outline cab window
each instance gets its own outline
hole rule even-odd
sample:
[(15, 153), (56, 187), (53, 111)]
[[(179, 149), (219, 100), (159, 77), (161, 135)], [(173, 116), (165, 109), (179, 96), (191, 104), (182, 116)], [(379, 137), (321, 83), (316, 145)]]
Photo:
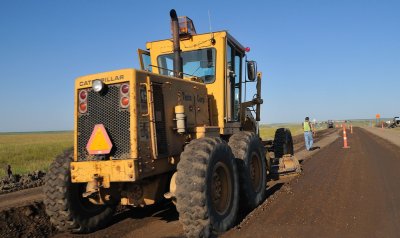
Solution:
[(232, 44), (228, 40), (227, 51), (227, 81), (227, 90), (230, 92), (227, 92), (227, 97), (228, 103), (227, 101), (228, 109), (228, 121), (239, 121), (239, 114), (241, 99), (241, 93), (242, 71), (242, 63), (243, 53), (240, 51)]
[(142, 70), (146, 70), (147, 71), (152, 72), (151, 61), (150, 54), (149, 52), (144, 50), (138, 49), (139, 61), (140, 65)]
[[(183, 70), (184, 76), (195, 76), (202, 79), (206, 84), (215, 82), (215, 72), (216, 50), (213, 48), (204, 49), (191, 51), (186, 51), (181, 53), (183, 64)], [(158, 62), (159, 70), (160, 74), (165, 75), (173, 76), (173, 60), (174, 54), (173, 53), (169, 54), (163, 55), (158, 56)]]

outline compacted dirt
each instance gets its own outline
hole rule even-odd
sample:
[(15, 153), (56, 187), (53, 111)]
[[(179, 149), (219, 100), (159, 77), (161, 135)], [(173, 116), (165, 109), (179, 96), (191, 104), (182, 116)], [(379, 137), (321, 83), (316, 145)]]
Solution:
[(29, 205), (7, 209), (0, 212), (0, 237), (26, 237), (32, 238), (49, 237), (56, 232), (55, 228), (51, 226), (48, 216), (44, 213), (44, 206), (42, 202), (34, 202)]
[[(16, 192), (4, 194), (0, 194), (0, 227), (4, 229), (0, 232), (0, 237), (103, 237), (176, 237), (183, 236), (183, 230), (178, 220), (178, 214), (174, 205), (169, 202), (154, 206), (144, 208), (128, 209), (121, 208), (114, 217), (112, 223), (106, 228), (87, 235), (81, 235), (62, 233), (58, 233), (50, 223), (48, 218), (44, 211), (43, 199), (42, 188), (37, 188), (27, 189)], [(294, 136), (295, 152), (300, 151), (304, 146), (304, 139), (302, 135)], [(318, 133), (315, 139), (316, 143), (329, 134), (332, 134), (333, 130), (323, 130)], [(273, 188), (268, 190), (270, 192), (278, 188), (275, 184), (280, 183), (283, 179), (276, 181), (270, 181), (269, 186)], [(240, 220), (244, 218), (247, 214), (240, 214)], [(301, 159), (307, 157), (299, 153)]]
[[(400, 148), (360, 128), (356, 128), (353, 135), (348, 134), (349, 138), (350, 149), (342, 149), (342, 140), (339, 136), (339, 130), (325, 130), (319, 133), (316, 138), (316, 145), (322, 148), (311, 152), (301, 150), (304, 146), (302, 134), (294, 138), (298, 158), (303, 160), (303, 174), (297, 177), (284, 177), (274, 181), (269, 181), (267, 191), (268, 196), (266, 201), (250, 214), (240, 214), (241, 223), (221, 236), (226, 237), (400, 237), (400, 175), (397, 171), (400, 167)], [(109, 226), (96, 232), (86, 235), (76, 235), (64, 233), (56, 233), (55, 229), (50, 224), (47, 217), (43, 211), (43, 205), (40, 201), (40, 190), (36, 197), (39, 201), (28, 205), (4, 209), (0, 213), (0, 228), (6, 227), (0, 237), (160, 237), (183, 237), (183, 232), (175, 207), (169, 202), (155, 206), (139, 209), (120, 209)], [(5, 201), (0, 197), (0, 206)]]
[(354, 134), (348, 134), (350, 149), (342, 149), (343, 143), (340, 138), (308, 160), (303, 164), (304, 174), (284, 185), (262, 205), (250, 214), (240, 225), (224, 234), (223, 237), (400, 237), (400, 148), (360, 128), (354, 128)]

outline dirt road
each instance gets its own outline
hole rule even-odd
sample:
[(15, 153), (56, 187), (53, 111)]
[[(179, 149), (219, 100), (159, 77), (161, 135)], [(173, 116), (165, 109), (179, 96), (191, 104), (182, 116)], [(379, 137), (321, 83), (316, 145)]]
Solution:
[(42, 192), (42, 187), (37, 187), (35, 188), (27, 189), (7, 194), (0, 195), (0, 211), (3, 210), (10, 208), (24, 206), (22, 205), (27, 205), (31, 204), (35, 202), (40, 202), (43, 200), (44, 196)]
[[(136, 209), (122, 213), (114, 217), (113, 224), (106, 228), (88, 235), (73, 235), (65, 233), (56, 235), (55, 237), (119, 237), (123, 238), (134, 237), (145, 237), (149, 238), (170, 237), (183, 237), (183, 229), (178, 219), (179, 215), (176, 210), (174, 205), (169, 203), (143, 209)], [(337, 138), (336, 131), (338, 130), (324, 130), (319, 132), (318, 136), (315, 138), (316, 146), (324, 147)], [(304, 153), (304, 151), (300, 151), (304, 146), (303, 135), (299, 135), (294, 138), (295, 148), (296, 152), (299, 151), (298, 155), (299, 159), (306, 159), (318, 152), (318, 150), (312, 152)], [(279, 181), (271, 181), (268, 183), (270, 187), (274, 187), (273, 190), (279, 187)], [(247, 215), (245, 214), (239, 214), (242, 219)]]
[(348, 134), (348, 138), (351, 149), (342, 149), (343, 144), (340, 138), (326, 148), (322, 150), (303, 164), (304, 173), (300, 177), (281, 187), (278, 192), (269, 197), (268, 201), (254, 211), (237, 227), (225, 233), (222, 237), (400, 237), (400, 148), (360, 128), (354, 128), (354, 134)]
[[(338, 137), (338, 130), (331, 130), (332, 134), (327, 132), (321, 133), (316, 140), (321, 149), (310, 152), (302, 150), (302, 138), (298, 136), (296, 145), (297, 157), (304, 160), (303, 165), (304, 170), (302, 175), (293, 179), (285, 178), (275, 181), (269, 181), (267, 190), (268, 196), (266, 201), (249, 215), (241, 214), (242, 221), (239, 225), (222, 235), (222, 237), (400, 237), (400, 148), (361, 128), (354, 128), (354, 134), (348, 134), (350, 149), (342, 149), (342, 139)], [(0, 196), (4, 210), (0, 214), (0, 237), (18, 236), (23, 237), (147, 237), (183, 237), (183, 231), (178, 219), (178, 214), (173, 205), (167, 202), (153, 207), (121, 211), (114, 216), (112, 224), (102, 230), (86, 235), (59, 234), (50, 224), (48, 218), (44, 213), (44, 208), (40, 196), (40, 189), (34, 189), (19, 192), (14, 195), (10, 194)], [(20, 206), (29, 203), (31, 199), (39, 201), (30, 205)]]

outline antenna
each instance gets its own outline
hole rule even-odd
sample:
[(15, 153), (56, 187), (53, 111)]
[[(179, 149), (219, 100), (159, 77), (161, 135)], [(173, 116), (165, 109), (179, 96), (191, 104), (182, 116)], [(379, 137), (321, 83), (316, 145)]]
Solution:
[(215, 41), (214, 37), (214, 33), (212, 31), (211, 21), (210, 10), (208, 10), (209, 24), (209, 29), (211, 33), (211, 37), (210, 41), (212, 45), (214, 45), (216, 41)]
[(209, 24), (209, 29), (211, 33), (212, 31), (211, 21), (210, 10), (208, 10)]

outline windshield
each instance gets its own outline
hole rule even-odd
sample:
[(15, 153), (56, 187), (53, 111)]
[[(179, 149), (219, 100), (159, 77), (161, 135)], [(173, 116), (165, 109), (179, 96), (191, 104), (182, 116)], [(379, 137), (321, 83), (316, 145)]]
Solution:
[[(183, 52), (181, 54), (183, 62), (183, 73), (190, 76), (195, 76), (200, 78), (206, 83), (211, 83), (215, 81), (215, 59), (216, 53), (214, 48), (205, 49)], [(172, 52), (171, 54), (162, 55), (158, 57), (158, 63), (160, 74), (165, 75), (173, 76), (173, 58), (174, 56)]]

